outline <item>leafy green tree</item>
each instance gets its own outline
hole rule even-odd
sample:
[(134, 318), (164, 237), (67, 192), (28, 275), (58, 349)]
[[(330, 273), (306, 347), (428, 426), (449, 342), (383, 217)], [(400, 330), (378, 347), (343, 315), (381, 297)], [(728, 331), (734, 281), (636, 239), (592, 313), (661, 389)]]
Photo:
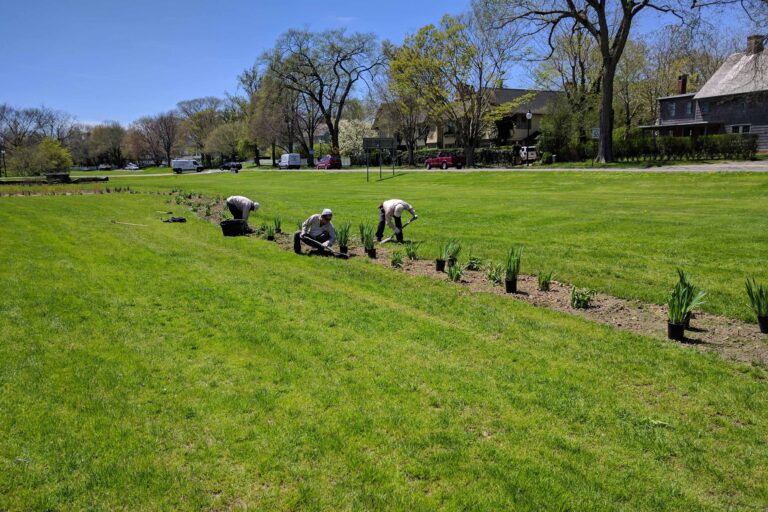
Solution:
[(123, 146), (123, 138), (125, 134), (125, 130), (118, 122), (110, 122), (93, 127), (90, 133), (89, 144), (89, 152), (99, 163), (107, 163), (117, 167), (122, 166), (124, 162), (124, 158), (122, 150)]
[(9, 159), (8, 166), (10, 170), (16, 174), (23, 176), (36, 175), (59, 171), (66, 171), (73, 165), (71, 156), (68, 150), (62, 146), (60, 142), (47, 138), (43, 138), (38, 144), (23, 146), (14, 151)]

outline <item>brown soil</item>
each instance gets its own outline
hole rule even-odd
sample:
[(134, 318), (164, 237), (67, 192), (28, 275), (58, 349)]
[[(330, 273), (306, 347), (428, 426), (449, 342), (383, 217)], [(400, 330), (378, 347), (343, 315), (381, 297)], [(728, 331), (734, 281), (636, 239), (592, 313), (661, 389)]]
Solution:
[[(517, 294), (506, 294), (503, 286), (493, 286), (484, 270), (476, 271), (465, 271), (459, 284), (472, 291), (503, 295), (535, 305), (576, 315), (621, 329), (666, 340), (667, 318), (665, 306), (626, 300), (599, 293), (594, 296), (588, 309), (575, 309), (570, 306), (571, 285), (553, 281), (548, 292), (539, 291), (536, 276), (522, 275), (518, 277)], [(716, 352), (726, 359), (768, 368), (768, 336), (760, 333), (757, 325), (717, 315), (698, 312), (691, 321), (691, 329), (686, 331), (684, 345), (704, 352)], [(449, 280), (447, 273), (436, 272), (434, 260), (404, 260), (403, 268), (393, 270), (413, 275), (425, 276), (445, 281)], [(379, 246), (377, 248), (377, 258), (372, 261), (391, 268), (391, 254), (394, 246)], [(293, 250), (292, 233), (277, 234), (275, 242), (284, 250)], [(211, 216), (203, 217), (218, 224), (225, 205), (220, 201), (212, 210)], [(349, 247), (349, 257), (367, 257), (362, 247)], [(309, 253), (304, 246), (304, 252)]]

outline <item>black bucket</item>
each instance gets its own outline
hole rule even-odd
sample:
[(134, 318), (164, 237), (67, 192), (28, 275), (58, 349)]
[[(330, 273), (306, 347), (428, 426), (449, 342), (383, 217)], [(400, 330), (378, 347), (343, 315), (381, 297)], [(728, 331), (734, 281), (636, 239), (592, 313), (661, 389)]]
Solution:
[(445, 271), (445, 267), (446, 261), (442, 259), (436, 259), (435, 262), (436, 266), (435, 267), (437, 272), (443, 272)]
[(765, 333), (768, 334), (768, 317), (758, 317), (758, 322), (760, 330), (761, 333)]
[(668, 322), (668, 338), (674, 340), (679, 341), (683, 341), (685, 338), (685, 328), (684, 324), (675, 324)]
[(506, 293), (516, 293), (517, 291), (517, 280), (506, 280), (505, 278), (505, 289)]
[(246, 230), (246, 225), (243, 220), (235, 219), (231, 219), (229, 220), (225, 220), (220, 223), (221, 228), (224, 236), (241, 236), (245, 234)]

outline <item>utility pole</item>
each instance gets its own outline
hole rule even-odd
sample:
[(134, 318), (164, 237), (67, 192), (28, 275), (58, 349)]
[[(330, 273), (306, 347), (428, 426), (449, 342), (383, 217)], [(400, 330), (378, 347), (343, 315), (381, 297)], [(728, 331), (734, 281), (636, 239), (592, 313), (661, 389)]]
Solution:
[(527, 123), (527, 127), (526, 150), (526, 166), (529, 166), (530, 138), (530, 132), (531, 126), (532, 114), (530, 110), (526, 114)]

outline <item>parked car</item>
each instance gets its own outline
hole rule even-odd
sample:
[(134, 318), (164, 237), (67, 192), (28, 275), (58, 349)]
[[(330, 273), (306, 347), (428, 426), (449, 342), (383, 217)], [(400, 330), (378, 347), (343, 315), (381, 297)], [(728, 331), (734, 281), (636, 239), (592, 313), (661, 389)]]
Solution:
[(124, 168), (124, 170), (133, 171), (140, 170), (140, 167), (137, 165), (133, 163), (128, 163)]
[(109, 164), (102, 164), (98, 166), (98, 170), (112, 170), (113, 168), (113, 166)]
[(301, 166), (301, 158), (300, 154), (294, 153), (286, 153), (281, 156), (281, 158), (277, 166), (281, 169), (299, 169)]
[(238, 171), (242, 169), (242, 164), (238, 162), (226, 162), (220, 166), (221, 171), (222, 170), (228, 170), (237, 172)]
[(428, 170), (434, 167), (439, 167), (442, 169), (446, 169), (450, 167), (455, 167), (460, 170), (465, 164), (465, 160), (463, 156), (457, 156), (445, 154), (441, 152), (435, 157), (424, 160)]
[(181, 174), (185, 170), (193, 170), (199, 172), (203, 170), (203, 166), (196, 160), (190, 159), (175, 159), (171, 161), (171, 166), (174, 173)]
[(537, 160), (538, 156), (536, 149), (536, 146), (523, 146), (520, 150), (520, 157), (523, 162), (531, 161), (530, 162)]
[(319, 169), (342, 169), (342, 161), (340, 155), (327, 155), (318, 160), (316, 168)]

